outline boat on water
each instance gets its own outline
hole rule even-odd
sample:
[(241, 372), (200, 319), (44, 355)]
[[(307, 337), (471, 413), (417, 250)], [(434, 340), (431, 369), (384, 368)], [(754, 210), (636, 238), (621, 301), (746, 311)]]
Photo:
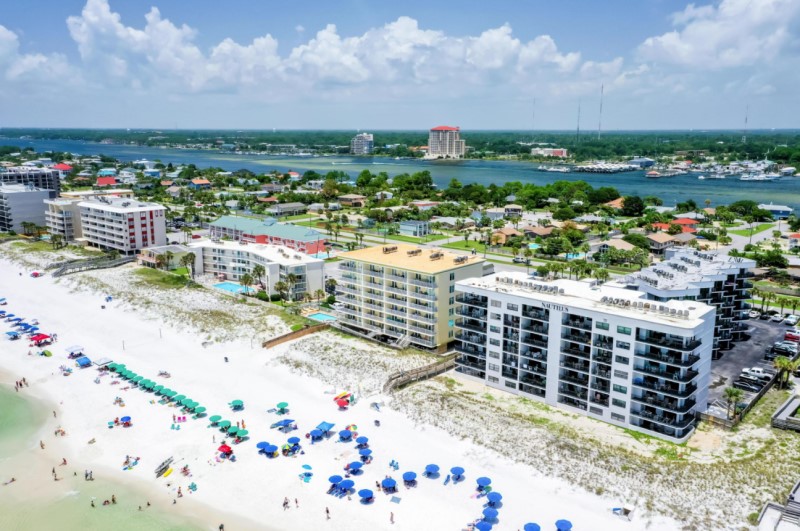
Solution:
[(749, 173), (745, 174), (742, 174), (739, 179), (741, 181), (747, 181), (770, 182), (780, 180), (781, 176), (780, 174), (770, 173), (766, 174), (762, 173)]
[(726, 178), (726, 175), (722, 173), (710, 173), (712, 174), (698, 176), (698, 180), (722, 180)]

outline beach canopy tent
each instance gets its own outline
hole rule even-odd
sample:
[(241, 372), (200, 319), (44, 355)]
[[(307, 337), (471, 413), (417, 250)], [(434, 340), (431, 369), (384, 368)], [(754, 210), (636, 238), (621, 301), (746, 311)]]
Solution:
[(94, 361), (93, 364), (101, 367), (104, 366), (111, 364), (111, 359), (106, 357), (104, 357)]
[(180, 404), (183, 405), (188, 405), (192, 403), (193, 401), (193, 400), (189, 398), (185, 398), (181, 400), (180, 399)]
[(227, 430), (231, 425), (231, 422), (227, 420), (222, 420), (224, 421), (219, 422), (219, 427)]
[(541, 527), (538, 524), (534, 523), (526, 523), (523, 528), (523, 531), (541, 531)]
[(481, 487), (486, 487), (490, 485), (491, 483), (491, 479), (487, 477), (481, 477), (477, 478), (476, 483)]
[(335, 484), (337, 485), (343, 480), (342, 476), (338, 475), (333, 475), (329, 477), (329, 481), (331, 484)]
[(503, 495), (498, 492), (495, 491), (488, 493), (487, 498), (490, 503), (493, 504), (497, 503), (502, 500), (502, 496)]
[(279, 413), (283, 413), (288, 408), (289, 404), (286, 402), (281, 402), (279, 403), (278, 403), (276, 407), (277, 407)]
[(69, 346), (66, 350), (67, 354), (76, 354), (83, 353), (84, 349), (82, 346), (78, 345), (74, 345), (70, 347)]
[(366, 445), (368, 442), (368, 437), (364, 436), (358, 436), (355, 441), (360, 445)]
[(353, 488), (355, 483), (354, 482), (354, 481), (349, 479), (345, 479), (338, 484), (338, 487), (344, 490), (349, 490)]
[(221, 420), (223, 418), (219, 415), (212, 415), (214, 416), (209, 417), (209, 421), (215, 424)]
[(244, 407), (244, 405), (243, 401), (239, 400), (234, 400), (229, 403), (231, 408), (235, 409), (239, 409)]
[(317, 429), (323, 432), (323, 434), (332, 430), (335, 425), (334, 423), (325, 422), (321, 422), (317, 427)]
[(357, 471), (361, 469), (363, 465), (364, 464), (358, 461), (353, 461), (355, 462), (351, 462), (348, 466), (348, 469), (352, 471)]
[(271, 445), (270, 443), (264, 450), (268, 455), (272, 455), (276, 453), (278, 451), (278, 447), (275, 445)]
[(408, 482), (415, 481), (417, 475), (416, 473), (412, 471), (408, 471), (408, 472), (403, 473), (402, 477), (404, 481)]
[(6, 332), (6, 334), (9, 338), (10, 339), (18, 339), (19, 337), (19, 333), (15, 331), (9, 331), (11, 332)]
[(457, 478), (458, 478), (463, 475), (465, 471), (463, 467), (456, 466), (451, 468), (450, 472)]
[(559, 531), (569, 531), (571, 530), (573, 526), (571, 522), (567, 520), (562, 519), (555, 521), (556, 529)]
[(178, 403), (180, 403), (187, 398), (185, 395), (179, 394), (178, 395), (173, 397), (174, 400)]
[(396, 481), (392, 478), (386, 478), (381, 481), (381, 486), (386, 489), (390, 489), (395, 487), (396, 485)]
[(76, 360), (77, 365), (81, 368), (85, 368), (91, 366), (91, 361), (88, 357), (84, 356), (77, 359)]
[(482, 514), (483, 514), (485, 518), (490, 519), (490, 520), (496, 518), (499, 512), (495, 509), (490, 507), (488, 507), (483, 510)]
[(346, 430), (343, 430), (339, 431), (339, 435), (342, 440), (347, 440), (351, 439), (352, 435), (352, 431), (344, 429)]
[(425, 470), (426, 474), (437, 474), (439, 471), (439, 466), (434, 464), (430, 464), (425, 467)]
[(227, 431), (229, 435), (235, 435), (239, 430), (239, 428), (235, 426), (230, 426)]
[(274, 425), (279, 428), (283, 428), (292, 425), (295, 421), (292, 419), (282, 419), (282, 420), (275, 423)]
[(372, 450), (370, 449), (365, 449), (367, 448), (359, 450), (359, 455), (366, 457), (371, 455), (372, 454)]
[(227, 454), (232, 453), (233, 451), (231, 447), (225, 444), (222, 444), (218, 449), (219, 452)]
[(161, 393), (161, 392), (164, 388), (164, 386), (159, 384), (160, 385), (155, 385), (153, 386), (153, 390), (157, 393)]
[(493, 528), (491, 524), (487, 522), (482, 520), (475, 525), (475, 529), (479, 531), (489, 531)]
[(345, 399), (340, 399), (336, 401), (336, 404), (341, 408), (345, 408), (349, 406), (349, 401)]
[(32, 342), (33, 341), (41, 341), (50, 339), (50, 336), (45, 334), (37, 334), (31, 337)]
[(129, 416), (124, 416), (120, 418), (120, 421), (124, 423), (129, 422), (131, 422), (131, 417)]
[(359, 497), (365, 499), (369, 499), (374, 497), (373, 491), (368, 489), (363, 489), (358, 491), (358, 493)]
[(202, 406), (197, 406), (199, 407), (195, 407), (194, 410), (196, 414), (202, 414), (206, 412), (206, 408)]

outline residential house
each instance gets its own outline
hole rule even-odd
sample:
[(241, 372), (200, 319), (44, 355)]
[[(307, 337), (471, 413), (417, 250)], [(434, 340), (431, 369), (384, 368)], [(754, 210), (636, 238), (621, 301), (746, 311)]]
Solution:
[(524, 209), (521, 205), (515, 204), (507, 204), (504, 208), (504, 218), (520, 217), (523, 215)]
[(188, 186), (191, 189), (197, 190), (204, 189), (211, 189), (211, 182), (206, 179), (202, 178), (197, 178), (191, 180)]
[(661, 232), (646, 235), (650, 245), (650, 251), (655, 255), (663, 255), (666, 249), (674, 245), (675, 243), (675, 238), (667, 233)]
[(621, 239), (615, 238), (613, 239), (591, 243), (590, 246), (591, 247), (590, 254), (598, 253), (602, 254), (608, 252), (608, 250), (612, 248), (623, 251), (632, 251), (637, 247)]
[(430, 225), (428, 221), (409, 220), (405, 221), (400, 221), (398, 225), (400, 234), (403, 235), (417, 237), (423, 237), (430, 234)]
[(792, 250), (800, 248), (800, 233), (791, 233), (793, 234), (789, 234), (788, 239), (789, 250)]
[(509, 238), (515, 237), (519, 237), (523, 236), (523, 233), (513, 228), (509, 227), (505, 227), (495, 230), (493, 233), (492, 239), (498, 244), (502, 245), (506, 244)]
[(307, 212), (307, 207), (305, 204), (297, 202), (292, 202), (288, 203), (276, 204), (266, 209), (266, 211), (276, 217), (303, 214)]
[(624, 206), (624, 197), (620, 197), (618, 198), (613, 200), (605, 203), (604, 205), (612, 209), (617, 210), (621, 210)]
[(781, 220), (787, 219), (793, 212), (793, 210), (791, 207), (784, 205), (775, 205), (771, 203), (769, 204), (759, 204), (757, 208), (769, 211), (774, 219)]
[(675, 241), (675, 245), (679, 246), (683, 246), (688, 245), (693, 241), (698, 238), (693, 234), (688, 232), (684, 232), (673, 236)]
[(539, 226), (528, 225), (521, 228), (522, 231), (526, 237), (533, 239), (538, 238), (536, 237), (546, 238), (550, 237), (556, 227), (552, 226), (543, 227)]
[(111, 186), (112, 187), (117, 185), (117, 178), (112, 176), (107, 176), (103, 177), (98, 177), (96, 181), (95, 186), (99, 188), (103, 187), (107, 187)]
[(347, 194), (338, 197), (339, 203), (344, 207), (354, 207), (361, 208), (365, 206), (366, 201), (367, 197), (362, 195), (356, 194)]
[(326, 236), (313, 228), (285, 223), (280, 223), (273, 218), (268, 218), (263, 221), (247, 217), (229, 216), (223, 216), (209, 224), (209, 235), (213, 238), (220, 238), (227, 237), (237, 241), (248, 243), (279, 245), (308, 254), (314, 254), (325, 251)]

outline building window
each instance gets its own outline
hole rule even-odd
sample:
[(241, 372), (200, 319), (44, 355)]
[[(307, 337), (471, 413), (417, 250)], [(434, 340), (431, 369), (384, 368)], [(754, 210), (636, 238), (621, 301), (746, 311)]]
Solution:
[(630, 343), (620, 341), (616, 341), (616, 346), (617, 348), (629, 350), (631, 347)]
[(501, 328), (500, 327), (495, 325), (491, 325), (489, 328), (491, 333), (499, 333), (501, 332)]
[(612, 387), (613, 391), (620, 393), (627, 394), (627, 387), (621, 385), (615, 384)]
[(625, 408), (626, 406), (626, 401), (615, 398), (613, 399), (612, 400), (612, 405), (616, 407)]
[(453, 316), (455, 312), (454, 313), (454, 308), (449, 308), (448, 313), (449, 316)]
[(631, 335), (632, 329), (629, 327), (617, 326), (617, 332), (623, 334), (627, 335)]
[(452, 271), (449, 276), (450, 281), (454, 281), (455, 279), (455, 275)]
[(626, 416), (615, 413), (611, 413), (611, 418), (614, 420), (621, 422), (625, 422), (625, 417)]
[(494, 346), (500, 346), (500, 340), (495, 338), (490, 338), (489, 343)]
[(514, 312), (518, 311), (519, 307), (517, 304), (507, 303), (507, 306), (506, 306), (509, 311), (514, 311)]
[(488, 376), (487, 379), (490, 383), (499, 383), (499, 378), (494, 376)]
[(627, 379), (629, 375), (628, 376), (628, 372), (619, 370), (614, 370), (614, 377), (623, 379)]
[(452, 305), (453, 305), (455, 300), (454, 297), (450, 297), (449, 300), (449, 304)]
[(614, 360), (618, 363), (624, 364), (628, 365), (630, 360), (629, 359), (629, 358), (624, 356), (616, 355)]
[(455, 337), (454, 336), (454, 334), (453, 330), (450, 330), (448, 333), (448, 337), (451, 338)]
[(500, 357), (500, 353), (496, 351), (489, 351), (488, 356), (491, 358), (495, 359), (499, 359)]
[(603, 411), (601, 408), (595, 407), (590, 407), (589, 409), (590, 413), (592, 413), (598, 415), (603, 415)]
[(501, 315), (497, 313), (491, 313), (490, 316), (491, 319), (495, 320), (499, 320), (501, 319)]
[(492, 300), (491, 302), (491, 306), (494, 307), (498, 307), (498, 308), (502, 306), (502, 304), (500, 300)]
[(507, 388), (516, 389), (517, 387), (516, 382), (507, 380), (505, 380), (505, 385)]
[(454, 285), (450, 285), (449, 288), (449, 293), (454, 293), (455, 291), (455, 287)]
[(609, 324), (605, 322), (596, 321), (595, 324), (596, 328), (603, 330), (609, 330)]
[(490, 363), (489, 365), (488, 363), (488, 370), (493, 371), (499, 371), (500, 369), (499, 365)]

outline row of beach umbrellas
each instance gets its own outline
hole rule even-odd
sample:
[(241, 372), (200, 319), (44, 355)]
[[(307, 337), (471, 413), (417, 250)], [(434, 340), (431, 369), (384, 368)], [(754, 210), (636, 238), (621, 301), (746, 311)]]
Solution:
[(160, 395), (182, 406), (198, 415), (202, 415), (206, 412), (206, 408), (202, 406), (197, 402), (164, 386), (135, 373), (127, 368), (125, 364), (115, 363), (111, 363), (107, 365), (109, 370), (116, 372), (120, 377), (129, 381), (137, 385), (141, 388), (151, 390)]

